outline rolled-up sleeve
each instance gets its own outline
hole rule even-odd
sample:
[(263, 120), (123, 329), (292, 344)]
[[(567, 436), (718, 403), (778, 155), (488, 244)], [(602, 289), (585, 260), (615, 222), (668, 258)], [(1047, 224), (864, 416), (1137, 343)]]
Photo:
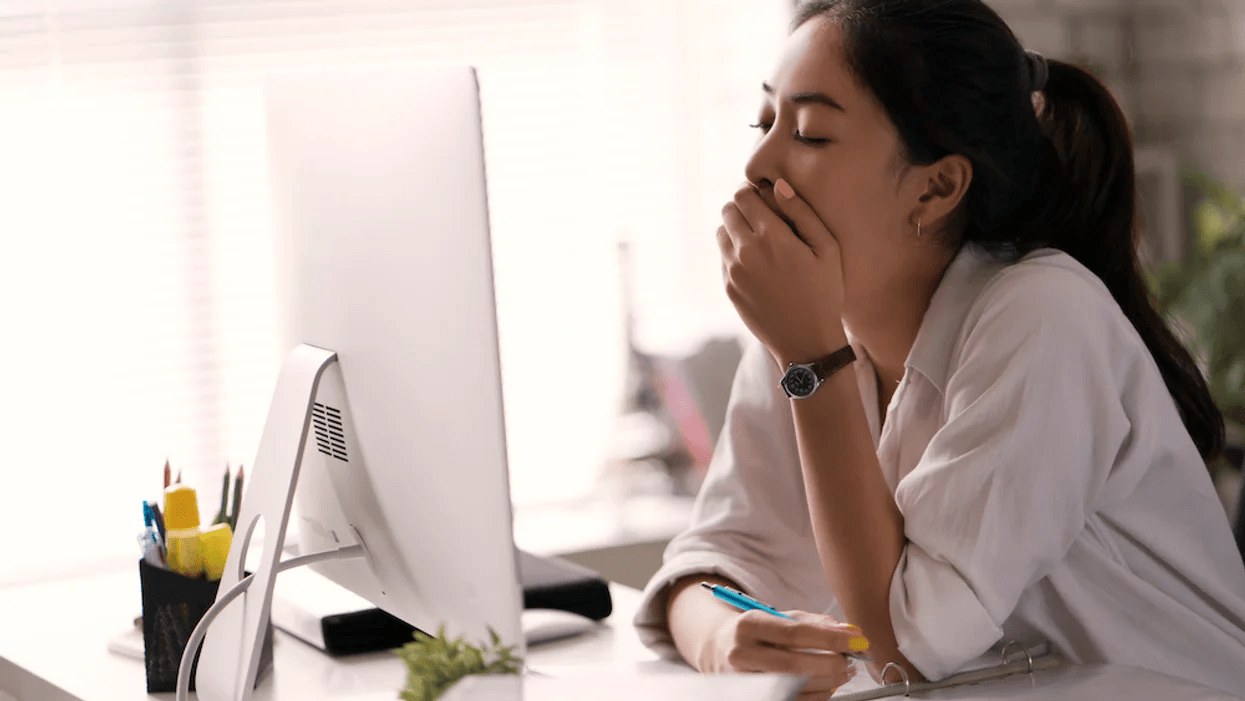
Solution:
[(734, 379), (723, 430), (694, 508), (690, 527), (673, 539), (664, 552), (663, 565), (646, 586), (634, 623), (642, 642), (664, 658), (679, 659), (665, 618), (669, 586), (686, 575), (717, 574), (732, 580), (750, 594), (777, 607), (817, 611), (834, 610), (812, 535), (789, 403), (776, 386), (780, 378), (774, 361), (759, 341), (748, 339)]
[(927, 678), (938, 679), (951, 674), (996, 644), (1023, 591), (1046, 575), (1065, 554), (1080, 533), (1131, 427), (1120, 400), (1122, 372), (1112, 366), (1112, 344), (1141, 342), (1121, 329), (1104, 333), (1102, 324), (1119, 324), (1120, 317), (1102, 312), (1101, 303), (1086, 304), (1090, 282), (1075, 276), (1008, 272), (995, 281), (969, 313), (948, 368), (943, 406), (945, 422), (934, 435), (915, 469), (901, 480), (894, 496), (903, 516), (907, 544), (890, 583), (890, 612), (900, 652)]

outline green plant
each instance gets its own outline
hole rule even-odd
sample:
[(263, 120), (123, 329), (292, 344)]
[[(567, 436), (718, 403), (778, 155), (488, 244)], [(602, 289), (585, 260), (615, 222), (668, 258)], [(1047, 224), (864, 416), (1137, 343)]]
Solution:
[(1235, 433), (1237, 443), (1245, 433), (1245, 198), (1226, 185), (1204, 174), (1187, 172), (1183, 176), (1184, 183), (1202, 194), (1193, 211), (1192, 222), (1193, 240), (1183, 260), (1165, 263), (1152, 272), (1149, 281), (1161, 311), (1193, 353), (1203, 370), (1213, 397), (1228, 423), (1230, 440)]
[(523, 662), (514, 656), (511, 646), (502, 646), (499, 635), (490, 628), (491, 645), (480, 647), (465, 642), (462, 636), (451, 640), (446, 637), (445, 627), (441, 625), (435, 637), (416, 629), (413, 640), (395, 652), (407, 666), (407, 686), (399, 695), (405, 701), (433, 701), (463, 676), (474, 674), (519, 674)]

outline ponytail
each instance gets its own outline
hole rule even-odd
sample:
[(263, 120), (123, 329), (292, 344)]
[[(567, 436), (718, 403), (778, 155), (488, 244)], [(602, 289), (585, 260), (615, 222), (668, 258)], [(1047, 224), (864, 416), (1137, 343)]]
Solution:
[(1139, 241), (1133, 147), (1129, 127), (1116, 101), (1101, 82), (1082, 68), (1050, 59), (1047, 84), (1039, 95), (1038, 120), (1056, 152), (1058, 167), (1045, 171), (1072, 204), (1067, 222), (1044, 222), (1053, 236), (1049, 244), (1068, 253), (1097, 275), (1104, 283), (1153, 356), (1184, 423), (1203, 459), (1209, 462), (1221, 454), (1224, 443), (1224, 421), (1190, 352), (1180, 343), (1155, 308), (1153, 297), (1144, 279), (1138, 253)]

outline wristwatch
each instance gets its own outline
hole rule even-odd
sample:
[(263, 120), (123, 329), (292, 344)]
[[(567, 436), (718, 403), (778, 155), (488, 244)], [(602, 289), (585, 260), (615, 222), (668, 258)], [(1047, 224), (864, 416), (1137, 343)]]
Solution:
[(848, 345), (823, 358), (811, 363), (793, 363), (788, 366), (779, 384), (789, 398), (800, 399), (810, 397), (826, 379), (855, 360), (856, 356), (851, 346)]

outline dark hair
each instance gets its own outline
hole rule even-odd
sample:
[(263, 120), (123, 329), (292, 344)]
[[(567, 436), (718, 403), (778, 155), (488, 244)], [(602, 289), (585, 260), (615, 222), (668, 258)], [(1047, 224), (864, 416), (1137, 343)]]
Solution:
[(1078, 66), (1047, 59), (1047, 78), (1039, 93), (1034, 91), (1034, 65), (1004, 21), (981, 0), (812, 0), (797, 7), (793, 29), (816, 17), (836, 20), (843, 33), (847, 64), (854, 77), (875, 96), (899, 131), (901, 156), (907, 163), (930, 164), (951, 153), (966, 156), (973, 165), (973, 179), (959, 213), (964, 226), (961, 240), (947, 243), (974, 242), (1001, 257), (1016, 258), (1043, 246), (1066, 251), (1102, 280), (1153, 356), (1186, 426), (1204, 461), (1220, 455), (1224, 440), (1224, 421), (1194, 360), (1156, 311), (1139, 260), (1133, 149), (1129, 127), (1115, 100), (1101, 82)]

